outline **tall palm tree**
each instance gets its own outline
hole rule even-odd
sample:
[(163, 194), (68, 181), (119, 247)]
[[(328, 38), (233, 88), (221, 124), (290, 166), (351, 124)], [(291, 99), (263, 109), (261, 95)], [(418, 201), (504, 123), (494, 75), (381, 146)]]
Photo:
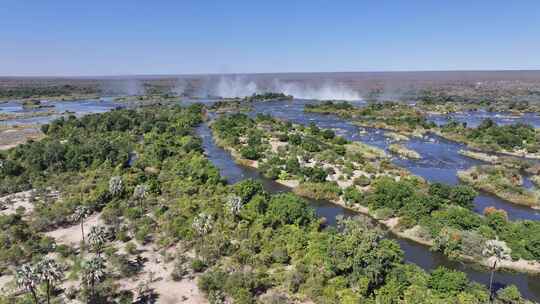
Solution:
[(41, 282), (44, 282), (46, 286), (46, 298), (47, 304), (50, 304), (50, 298), (51, 290), (54, 290), (55, 284), (61, 282), (63, 275), (63, 271), (60, 265), (57, 264), (55, 260), (49, 258), (45, 258), (39, 262), (36, 266), (37, 273), (40, 277)]
[(137, 185), (134, 190), (133, 194), (133, 198), (138, 201), (140, 209), (141, 209), (141, 214), (143, 211), (143, 207), (142, 203), (147, 194), (147, 189), (146, 185)]
[(493, 284), (494, 274), (497, 267), (497, 263), (503, 259), (507, 258), (508, 254), (505, 249), (503, 244), (497, 240), (491, 240), (486, 243), (486, 247), (483, 253), (485, 255), (494, 257), (494, 261), (491, 270), (489, 287), (490, 295), (490, 302), (493, 302), (493, 292), (492, 288)]
[(16, 272), (16, 282), (19, 287), (32, 294), (35, 304), (38, 304), (39, 302), (37, 295), (37, 287), (40, 282), (40, 277), (35, 269), (36, 268), (29, 264), (23, 264)]
[(88, 239), (90, 243), (91, 248), (93, 249), (95, 254), (100, 257), (104, 244), (105, 246), (106, 238), (106, 232), (104, 227), (100, 226), (93, 226), (90, 231), (88, 235)]
[(84, 221), (91, 213), (91, 209), (85, 206), (78, 206), (75, 210), (74, 214), (73, 215), (73, 220), (76, 222), (80, 222), (81, 233), (82, 237), (82, 242), (84, 246), (85, 243), (84, 222)]
[(82, 282), (86, 288), (90, 289), (90, 299), (93, 299), (95, 296), (95, 289), (96, 285), (102, 280), (105, 275), (105, 260), (100, 256), (95, 256), (89, 260), (83, 262), (82, 267)]

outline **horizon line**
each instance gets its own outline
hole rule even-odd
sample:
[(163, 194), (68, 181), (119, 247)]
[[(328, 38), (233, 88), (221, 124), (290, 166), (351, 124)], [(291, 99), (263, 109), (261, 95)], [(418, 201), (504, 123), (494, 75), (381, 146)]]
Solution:
[(540, 68), (532, 68), (530, 69), (458, 69), (436, 70), (383, 70), (361, 71), (329, 71), (307, 72), (251, 72), (209, 73), (175, 73), (171, 74), (167, 73), (159, 74), (143, 74), (145, 73), (124, 74), (96, 75), (98, 74), (78, 75), (69, 75), (71, 74), (59, 75), (0, 75), (0, 78), (85, 78), (89, 79), (102, 78), (124, 78), (147, 77), (157, 78), (162, 77), (176, 77), (181, 76), (185, 77), (194, 76), (236, 76), (259, 75), (272, 75), (281, 74), (285, 75), (298, 74), (339, 74), (368, 73), (422, 73), (445, 72), (540, 72)]

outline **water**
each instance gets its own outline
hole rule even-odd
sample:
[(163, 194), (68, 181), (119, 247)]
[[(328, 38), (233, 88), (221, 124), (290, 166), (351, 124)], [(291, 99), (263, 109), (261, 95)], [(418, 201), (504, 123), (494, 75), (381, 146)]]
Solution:
[(452, 119), (462, 123), (466, 122), (468, 127), (476, 127), (485, 119), (491, 119), (500, 125), (506, 125), (520, 123), (531, 124), (536, 128), (540, 128), (540, 117), (535, 113), (525, 113), (521, 115), (514, 115), (510, 113), (491, 112), (482, 110), (477, 111), (470, 111), (461, 113), (441, 114), (432, 114), (428, 116), (428, 120), (432, 121), (439, 125), (448, 123)]
[[(457, 171), (464, 170), (476, 165), (484, 163), (457, 153), (466, 147), (462, 144), (456, 143), (434, 135), (427, 135), (422, 138), (413, 137), (403, 145), (418, 152), (423, 157), (418, 160), (393, 157), (391, 162), (406, 169), (430, 182), (439, 182), (452, 185), (458, 184)], [(330, 115), (304, 112), (305, 104), (315, 102), (307, 100), (295, 100), (293, 101), (280, 101), (254, 104), (254, 108), (250, 115), (254, 116), (259, 113), (267, 114), (301, 124), (315, 123), (318, 127), (333, 129), (338, 134), (352, 141), (360, 141), (381, 148), (388, 152), (388, 148), (391, 142), (388, 138), (384, 136), (384, 131), (379, 129), (359, 127), (344, 119), (335, 115)], [(510, 220), (521, 219), (540, 220), (540, 211), (508, 202), (490, 194), (481, 192), (475, 200), (475, 212), (482, 213), (484, 208), (492, 206), (506, 211)]]
[[(197, 134), (203, 139), (203, 146), (205, 153), (215, 166), (219, 168), (221, 174), (228, 179), (229, 182), (234, 183), (249, 178), (257, 179), (262, 182), (266, 190), (272, 193), (290, 191), (290, 189), (284, 186), (262, 176), (254, 169), (236, 164), (229, 153), (215, 145), (212, 138), (211, 132), (207, 124), (202, 124), (197, 129)], [(443, 266), (465, 272), (471, 280), (474, 280), (487, 286), (489, 284), (490, 272), (475, 265), (450, 260), (441, 253), (430, 251), (429, 247), (417, 243), (406, 239), (402, 239), (389, 232), (388, 237), (397, 241), (404, 252), (405, 261), (419, 266), (426, 270), (430, 270), (439, 266)], [(494, 279), (495, 290), (511, 284), (516, 285), (520, 290), (523, 296), (536, 301), (540, 301), (540, 277), (526, 274), (502, 272), (496, 272)], [(337, 215), (350, 216), (356, 216), (357, 214), (340, 206), (324, 201), (308, 200), (315, 210), (318, 216), (326, 218), (329, 225), (335, 225)]]
[(11, 101), (4, 103), (0, 103), (0, 113), (10, 114), (40, 113), (54, 110), (55, 114), (44, 116), (26, 117), (22, 117), (8, 120), (0, 121), (0, 124), (11, 126), (11, 125), (34, 124), (45, 124), (64, 115), (64, 113), (71, 113), (78, 116), (95, 113), (101, 113), (109, 111), (122, 105), (114, 102), (110, 99), (102, 99), (100, 100), (85, 100), (63, 101), (45, 101), (41, 103), (49, 107), (27, 109), (23, 108), (20, 102)]

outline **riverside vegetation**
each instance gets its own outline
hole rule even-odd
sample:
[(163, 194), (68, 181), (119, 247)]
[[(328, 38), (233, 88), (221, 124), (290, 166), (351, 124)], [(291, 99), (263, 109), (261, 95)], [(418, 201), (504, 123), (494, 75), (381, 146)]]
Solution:
[[(428, 273), (413, 265), (403, 263), (403, 253), (396, 242), (384, 238), (380, 230), (353, 219), (340, 219), (337, 227), (325, 227), (304, 200), (291, 193), (271, 195), (265, 192), (260, 183), (251, 179), (229, 186), (202, 152), (201, 142), (192, 129), (204, 119), (201, 105), (188, 107), (156, 106), (60, 119), (43, 126), (44, 139), (17, 146), (0, 154), (0, 191), (4, 196), (2, 203), (9, 207), (24, 193), (28, 199), (26, 207), (17, 207), (14, 213), (1, 212), (0, 219), (1, 228), (0, 271), (3, 287), (0, 303), (57, 303), (76, 299), (88, 303), (130, 303), (135, 299), (140, 303), (150, 302), (176, 292), (177, 298), (189, 299), (190, 291), (184, 287), (196, 284), (209, 303), (286, 303), (309, 300), (320, 303), (487, 303), (490, 299), (489, 290), (468, 280), (464, 273), (441, 268)], [(424, 194), (410, 183), (421, 183), (414, 179), (395, 180), (389, 177), (380, 177), (374, 181), (374, 195), (370, 200), (374, 206), (401, 213), (408, 209), (398, 205), (402, 198), (430, 195), (441, 198), (435, 214), (450, 227), (463, 225), (464, 216), (468, 227), (478, 227), (492, 234), (504, 229), (511, 234), (516, 223), (509, 223), (497, 212), (483, 220), (467, 211), (471, 194), (469, 189), (432, 186)], [(315, 154), (322, 143), (344, 155), (349, 144), (325, 130), (319, 130), (305, 146)], [(513, 285), (497, 291), (493, 300), (497, 303), (527, 303)], [(365, 147), (355, 147), (358, 151), (349, 153), (372, 154), (374, 172), (387, 165), (379, 152)], [(309, 177), (308, 182), (321, 183), (326, 170), (313, 168), (291, 173)], [(253, 141), (255, 149), (239, 152), (252, 159), (261, 159), (265, 140), (247, 139)], [(240, 131), (251, 121), (245, 118), (229, 131), (215, 127), (223, 133)], [(74, 243), (55, 237), (66, 226)], [(418, 214), (425, 214), (425, 199), (418, 199)], [(452, 202), (442, 201), (444, 191), (451, 191)], [(299, 135), (286, 140), (299, 140), (302, 146), (307, 136)], [(348, 197), (361, 199), (363, 194), (357, 190)], [(89, 231), (84, 228), (97, 218), (98, 222)], [(364, 159), (363, 167), (371, 163), (371, 159)], [(526, 232), (519, 235), (533, 237), (533, 233)], [(531, 254), (526, 247), (521, 254)]]
[(390, 130), (403, 135), (410, 135), (421, 136), (427, 132), (431, 132), (451, 140), (464, 143), (472, 148), (488, 152), (496, 152), (533, 158), (538, 158), (539, 144), (539, 133), (530, 125), (520, 123), (512, 125), (500, 126), (490, 119), (485, 120), (475, 128), (467, 127), (466, 124), (455, 121), (439, 126), (432, 122), (428, 121), (426, 112), (407, 104), (390, 102), (382, 103), (371, 103), (363, 107), (355, 107), (346, 102), (338, 102), (329, 101), (318, 104), (306, 105), (305, 111), (309, 112), (339, 115), (354, 120), (357, 125)]
[(389, 162), (383, 151), (357, 142), (350, 142), (336, 135), (332, 130), (320, 129), (314, 125), (304, 126), (278, 120), (266, 115), (258, 115), (254, 120), (243, 114), (222, 115), (212, 125), (217, 143), (230, 150), (239, 162), (255, 167), (267, 176), (293, 188), (299, 194), (313, 198), (330, 200), (356, 211), (369, 214), (402, 236), (429, 245), (451, 257), (473, 260), (490, 267), (494, 256), (491, 249), (495, 243), (504, 253), (500, 266), (523, 271), (539, 272), (540, 248), (538, 235), (540, 224), (534, 221), (509, 221), (504, 210), (487, 208), (482, 216), (472, 211), (474, 198), (477, 194), (471, 187), (463, 185), (453, 187), (438, 183), (430, 184)]
[[(539, 204), (537, 195), (534, 191), (525, 189), (518, 183), (514, 183), (510, 177), (513, 175), (521, 179), (519, 171), (529, 171), (526, 169), (534, 166), (530, 160), (539, 158), (538, 148), (540, 144), (538, 131), (530, 125), (520, 123), (511, 125), (500, 126), (490, 119), (485, 120), (475, 128), (467, 127), (466, 124), (455, 121), (440, 126), (428, 121), (425, 113), (408, 105), (395, 103), (371, 104), (361, 108), (353, 106), (346, 102), (336, 102), (329, 101), (318, 104), (307, 105), (304, 111), (339, 115), (351, 119), (354, 123), (362, 126), (386, 129), (403, 136), (422, 136), (429, 132), (453, 141), (463, 143), (476, 151), (462, 151), (461, 154), (487, 162), (500, 164), (510, 170), (504, 174), (481, 174), (477, 172), (470, 176), (475, 171), (489, 172), (493, 173), (498, 170), (488, 165), (463, 171), (459, 175), (461, 180), (477, 188), (494, 194), (510, 202), (537, 208)], [(510, 156), (514, 158), (492, 155), (495, 153)], [(485, 177), (489, 177), (496, 183), (491, 184)], [(478, 181), (474, 176), (483, 178)], [(395, 152), (399, 147), (393, 146)], [(388, 135), (395, 138), (397, 135)]]

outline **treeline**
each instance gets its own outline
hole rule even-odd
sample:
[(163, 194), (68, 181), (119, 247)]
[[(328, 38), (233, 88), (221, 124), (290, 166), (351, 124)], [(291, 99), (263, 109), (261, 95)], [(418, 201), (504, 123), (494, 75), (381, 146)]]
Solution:
[(79, 86), (66, 84), (64, 85), (40, 86), (21, 86), (4, 88), (0, 90), (0, 99), (24, 99), (28, 98), (51, 97), (64, 96), (75, 95), (94, 94), (98, 94), (99, 90), (97, 86)]

